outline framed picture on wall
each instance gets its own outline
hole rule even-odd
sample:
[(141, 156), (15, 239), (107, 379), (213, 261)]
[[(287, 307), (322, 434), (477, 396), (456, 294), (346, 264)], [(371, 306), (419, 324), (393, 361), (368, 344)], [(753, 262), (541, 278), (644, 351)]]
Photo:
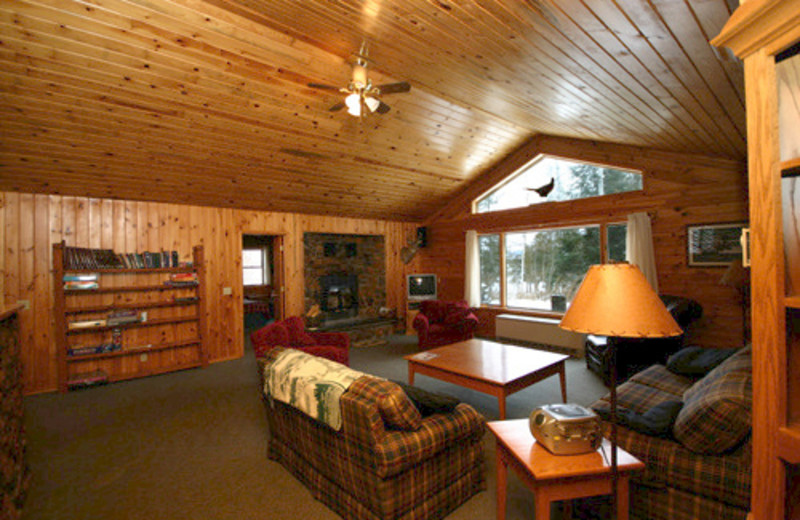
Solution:
[(742, 245), (741, 240), (742, 230), (747, 224), (741, 223), (704, 224), (687, 226), (687, 242), (688, 266), (693, 267), (704, 267), (729, 266), (734, 260), (742, 258)]

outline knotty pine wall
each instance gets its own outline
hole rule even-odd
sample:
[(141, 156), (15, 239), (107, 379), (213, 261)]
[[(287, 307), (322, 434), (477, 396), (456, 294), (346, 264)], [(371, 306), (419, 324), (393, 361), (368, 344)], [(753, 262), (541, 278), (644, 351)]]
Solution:
[[(696, 344), (721, 347), (742, 345), (742, 314), (738, 295), (734, 289), (718, 285), (725, 269), (687, 267), (686, 225), (747, 221), (747, 200), (746, 169), (744, 163), (707, 157), (663, 152), (641, 148), (546, 136), (534, 138), (428, 220), (429, 244), (419, 258), (421, 271), (437, 273), (440, 279), (439, 295), (444, 298), (463, 298), (465, 232), (471, 228), (481, 232), (493, 232), (513, 229), (520, 230), (605, 221), (622, 221), (631, 213), (647, 210), (652, 220), (660, 292), (691, 297), (701, 303), (704, 309), (704, 317), (695, 327), (691, 338)], [(480, 215), (471, 214), (471, 201), (540, 153), (641, 170), (645, 173), (643, 193), (620, 194), (577, 201), (557, 202)], [(481, 322), (479, 334), (494, 336), (494, 315), (506, 310), (482, 308), (478, 312)]]
[[(99, 248), (110, 248), (117, 252), (178, 250), (182, 260), (190, 260), (192, 245), (204, 245), (207, 265), (207, 320), (206, 343), (211, 362), (240, 358), (244, 353), (241, 258), (242, 234), (267, 234), (284, 236), (285, 316), (304, 313), (303, 248), (303, 232), (342, 233), (384, 235), (386, 251), (387, 306), (401, 310), (405, 308), (404, 274), (416, 268), (414, 261), (406, 267), (399, 258), (399, 251), (416, 228), (416, 224), (388, 221), (324, 217), (291, 213), (252, 211), (185, 205), (8, 192), (0, 192), (0, 294), (5, 302), (30, 301), (30, 308), (19, 312), (25, 392), (28, 394), (56, 390), (56, 360), (53, 324), (52, 244), (64, 240), (68, 246)], [(223, 295), (223, 287), (232, 287), (232, 295)]]

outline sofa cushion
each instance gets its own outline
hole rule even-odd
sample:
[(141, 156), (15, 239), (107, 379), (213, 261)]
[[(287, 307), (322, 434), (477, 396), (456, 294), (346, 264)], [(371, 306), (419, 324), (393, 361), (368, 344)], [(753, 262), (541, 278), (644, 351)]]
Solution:
[(702, 377), (729, 357), (737, 350), (733, 349), (722, 349), (704, 348), (696, 346), (691, 346), (682, 349), (669, 357), (666, 365), (667, 369), (674, 373), (691, 377)]
[(378, 398), (378, 408), (383, 419), (388, 428), (392, 429), (408, 431), (416, 431), (420, 426), (422, 421), (422, 417), (419, 411), (414, 405), (400, 386), (396, 384), (390, 384), (382, 394)]
[(453, 411), (460, 402), (457, 398), (441, 393), (430, 392), (421, 388), (405, 384), (400, 382), (396, 382), (403, 390), (421, 414), (423, 418), (436, 413), (448, 413)]
[(750, 431), (751, 425), (752, 391), (751, 385), (752, 369), (750, 347), (746, 347), (727, 359), (684, 392), (684, 405), (677, 418), (674, 428), (675, 438), (692, 451), (707, 454), (720, 454), (733, 448), (746, 438)]

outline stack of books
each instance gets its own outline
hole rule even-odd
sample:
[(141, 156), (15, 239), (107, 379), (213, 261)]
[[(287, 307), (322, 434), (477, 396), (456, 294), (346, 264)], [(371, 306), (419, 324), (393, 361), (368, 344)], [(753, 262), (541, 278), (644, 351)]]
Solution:
[(138, 312), (134, 310), (117, 310), (110, 313), (107, 320), (107, 326), (111, 327), (123, 324), (134, 323), (142, 321), (142, 320)]
[(76, 374), (71, 377), (67, 384), (70, 389), (74, 389), (88, 387), (108, 383), (108, 376), (106, 372), (102, 370), (98, 370), (96, 371)]
[(98, 288), (98, 274), (82, 274), (80, 275), (63, 275), (64, 289), (67, 290), (89, 290)]
[(171, 274), (169, 279), (164, 283), (171, 286), (195, 286), (198, 282), (196, 273), (192, 272), (188, 273), (179, 273)]
[(121, 345), (113, 343), (105, 343), (100, 345), (86, 346), (76, 345), (68, 348), (67, 352), (69, 356), (79, 356), (88, 355), (111, 352), (121, 349)]

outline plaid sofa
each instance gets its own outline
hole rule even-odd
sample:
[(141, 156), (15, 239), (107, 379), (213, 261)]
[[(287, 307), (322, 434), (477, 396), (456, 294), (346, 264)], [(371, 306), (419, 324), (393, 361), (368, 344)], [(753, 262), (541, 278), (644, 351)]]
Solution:
[[(279, 462), (311, 491), (312, 495), (346, 519), (387, 520), (441, 519), (486, 486), (482, 437), (485, 431), (485, 419), (469, 405), (461, 403), (452, 412), (434, 414), (424, 418), (397, 384), (370, 376), (363, 376), (354, 381), (341, 398), (342, 429), (337, 431), (296, 409), (265, 394), (270, 435), (268, 457)], [(262, 364), (262, 371), (281, 352), (276, 348), (268, 352)]]
[[(618, 389), (618, 405), (642, 415), (654, 406), (667, 401), (682, 401), (683, 405), (678, 414), (670, 435), (662, 436), (647, 435), (621, 425), (618, 429), (619, 445), (646, 463), (646, 469), (631, 478), (631, 516), (641, 520), (745, 520), (750, 506), (751, 444), (750, 432), (752, 399), (751, 381), (752, 371), (750, 351), (749, 346), (734, 354), (699, 380), (673, 373), (662, 365), (655, 365), (635, 375)], [(591, 406), (599, 411), (608, 410), (607, 396)]]

